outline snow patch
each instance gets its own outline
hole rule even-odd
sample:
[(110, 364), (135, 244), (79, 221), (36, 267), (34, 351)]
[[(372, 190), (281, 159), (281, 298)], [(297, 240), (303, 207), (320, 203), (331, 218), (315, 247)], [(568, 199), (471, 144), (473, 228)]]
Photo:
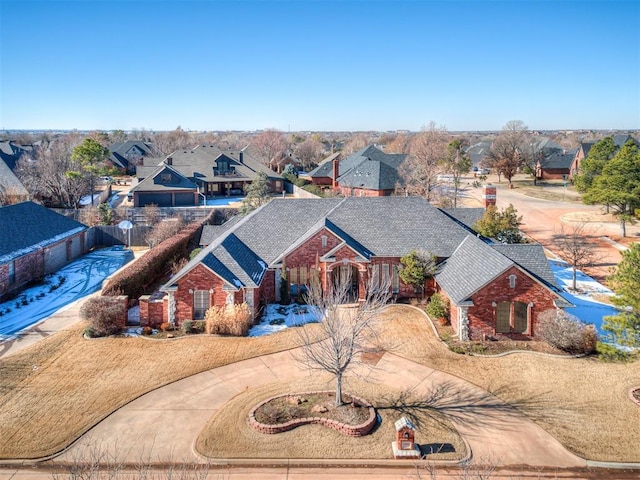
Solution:
[(319, 322), (322, 318), (322, 312), (314, 306), (293, 304), (289, 305), (268, 304), (259, 322), (249, 330), (248, 336), (253, 337), (267, 335), (281, 331), (287, 328), (303, 325), (307, 323)]

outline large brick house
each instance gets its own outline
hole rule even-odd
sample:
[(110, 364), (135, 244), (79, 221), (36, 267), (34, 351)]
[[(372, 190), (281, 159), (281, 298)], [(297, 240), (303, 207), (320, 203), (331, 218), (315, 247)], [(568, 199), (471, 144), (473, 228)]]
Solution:
[[(560, 296), (541, 245), (494, 245), (477, 237), (469, 225), (482, 213), (482, 209), (458, 209), (440, 210), (419, 197), (394, 197), (368, 198), (349, 197), (320, 199), (276, 199), (226, 228), (202, 233), (208, 235), (205, 248), (160, 290), (167, 293), (162, 304), (155, 304), (156, 318), (141, 318), (152, 323), (167, 321), (179, 324), (187, 320), (203, 318), (209, 306), (246, 302), (255, 314), (263, 304), (280, 301), (281, 282), (285, 282), (293, 298), (314, 282), (326, 289), (344, 268), (352, 273), (353, 300), (364, 300), (366, 283), (372, 277), (389, 281), (395, 299), (415, 296), (414, 286), (403, 283), (398, 274), (401, 257), (416, 249), (427, 251), (438, 257), (438, 273), (424, 286), (427, 296), (439, 290), (451, 300), (451, 321), (460, 339), (477, 338), (484, 334), (534, 337), (540, 312), (568, 305)], [(141, 302), (143, 317), (150, 307)]]
[(388, 196), (395, 193), (397, 184), (401, 181), (398, 169), (407, 156), (406, 154), (387, 154), (373, 145), (370, 145), (345, 158), (339, 153), (334, 153), (319, 164), (317, 168), (308, 173), (313, 184), (329, 186), (344, 196)]
[(72, 219), (65, 217), (32, 202), (25, 202), (14, 205), (0, 207), (0, 301), (32, 282), (40, 280), (45, 275), (56, 271), (69, 262), (77, 258), (86, 252), (86, 226)]

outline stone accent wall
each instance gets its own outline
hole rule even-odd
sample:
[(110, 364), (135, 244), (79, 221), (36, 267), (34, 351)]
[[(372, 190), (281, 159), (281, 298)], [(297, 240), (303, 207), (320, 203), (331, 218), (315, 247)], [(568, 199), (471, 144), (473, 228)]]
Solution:
[[(495, 330), (495, 310), (492, 303), (507, 302), (521, 302), (534, 305), (530, 310), (530, 336), (519, 334), (507, 334), (503, 336), (514, 336), (518, 338), (529, 337), (535, 337), (538, 325), (538, 319), (541, 313), (550, 309), (555, 309), (553, 302), (555, 295), (516, 267), (512, 267), (471, 297), (475, 306), (469, 308), (469, 318), (470, 338), (474, 340), (481, 339), (483, 335), (499, 336)], [(512, 289), (509, 285), (509, 278), (512, 274), (516, 276), (516, 286)]]

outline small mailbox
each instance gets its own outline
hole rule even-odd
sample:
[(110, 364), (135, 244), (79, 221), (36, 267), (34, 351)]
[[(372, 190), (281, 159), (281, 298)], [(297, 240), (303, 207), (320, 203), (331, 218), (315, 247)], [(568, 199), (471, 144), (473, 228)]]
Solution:
[(395, 459), (404, 458), (415, 458), (420, 457), (420, 451), (419, 446), (415, 444), (415, 427), (411, 421), (407, 417), (403, 417), (395, 422), (396, 436), (396, 440), (392, 444)]

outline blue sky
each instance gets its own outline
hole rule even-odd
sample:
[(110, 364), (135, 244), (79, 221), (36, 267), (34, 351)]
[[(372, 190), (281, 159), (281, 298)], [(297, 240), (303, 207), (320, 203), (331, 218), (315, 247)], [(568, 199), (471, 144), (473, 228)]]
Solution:
[(145, 129), (242, 130), (273, 128), (284, 130), (418, 130), (432, 120), (452, 130), (499, 130), (508, 120), (521, 119), (532, 129), (640, 129), (640, 1), (544, 1), (513, 0), (509, 1), (210, 1), (92, 0), (58, 1), (0, 0), (0, 129)]

